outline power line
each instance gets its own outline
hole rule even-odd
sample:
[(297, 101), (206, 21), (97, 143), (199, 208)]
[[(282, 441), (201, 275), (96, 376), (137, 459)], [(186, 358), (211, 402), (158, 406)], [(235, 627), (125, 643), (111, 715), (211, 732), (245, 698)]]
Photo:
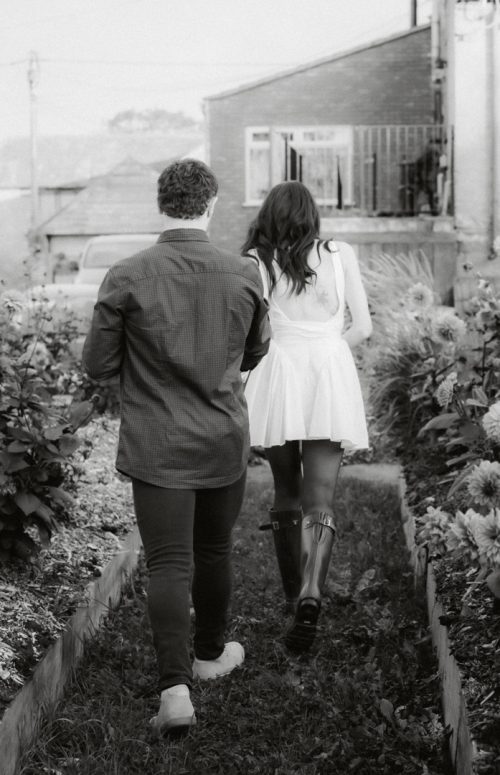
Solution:
[(5, 67), (28, 63), (26, 62), (30, 61), (26, 58), (9, 62), (0, 62), (0, 67)]
[[(42, 56), (41, 61), (48, 63), (81, 64), (127, 65), (130, 66), (188, 67), (204, 67), (208, 66), (237, 67), (249, 67), (249, 62), (221, 62), (199, 61), (191, 62), (175, 60), (169, 61), (135, 60), (110, 60), (88, 59), (52, 58), (43, 58)], [(253, 62), (251, 67), (281, 67), (292, 66), (296, 63), (286, 62)]]

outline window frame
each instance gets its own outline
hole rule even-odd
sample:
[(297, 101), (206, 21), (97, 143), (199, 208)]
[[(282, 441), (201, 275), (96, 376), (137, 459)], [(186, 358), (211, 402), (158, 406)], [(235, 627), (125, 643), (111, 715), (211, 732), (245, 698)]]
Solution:
[[(353, 198), (353, 167), (354, 145), (354, 126), (344, 124), (318, 124), (316, 125), (266, 125), (254, 125), (245, 127), (245, 197), (244, 206), (254, 207), (262, 204), (263, 200), (250, 196), (251, 150), (255, 148), (267, 148), (269, 152), (269, 173), (270, 187), (281, 181), (273, 180), (271, 152), (272, 144), (271, 136), (273, 132), (291, 134), (299, 137), (300, 147), (318, 149), (335, 147), (330, 139), (305, 140), (304, 136), (308, 133), (319, 132), (345, 132), (347, 149), (346, 160), (346, 179), (343, 183), (344, 191), (343, 198), (344, 206), (352, 206)], [(314, 197), (316, 202), (320, 206), (337, 206), (338, 201), (336, 196), (328, 199)], [(269, 135), (267, 140), (254, 140), (252, 135), (265, 133)]]

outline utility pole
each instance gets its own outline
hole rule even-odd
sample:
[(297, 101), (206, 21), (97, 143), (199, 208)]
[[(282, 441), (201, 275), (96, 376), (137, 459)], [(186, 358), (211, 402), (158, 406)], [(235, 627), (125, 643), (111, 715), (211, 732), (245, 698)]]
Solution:
[(418, 18), (418, 0), (411, 0), (410, 20), (410, 24), (411, 28), (413, 28), (417, 26)]
[(29, 93), (30, 119), (30, 161), (31, 183), (31, 217), (30, 221), (31, 229), (31, 245), (32, 253), (36, 252), (34, 243), (35, 233), (39, 219), (39, 206), (38, 173), (37, 166), (38, 162), (37, 153), (37, 106), (38, 88), (40, 73), (39, 61), (37, 52), (31, 51), (29, 55), (28, 75)]

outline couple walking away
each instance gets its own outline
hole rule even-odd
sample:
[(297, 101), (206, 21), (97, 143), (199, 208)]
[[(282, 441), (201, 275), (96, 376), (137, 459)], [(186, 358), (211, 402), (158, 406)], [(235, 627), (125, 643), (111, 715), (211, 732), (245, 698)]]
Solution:
[[(214, 247), (206, 233), (217, 199), (218, 183), (212, 171), (199, 160), (186, 159), (169, 164), (158, 180), (158, 205), (166, 226), (155, 245), (112, 266), (101, 285), (83, 355), (83, 368), (97, 381), (120, 375), (121, 417), (116, 468), (131, 478), (135, 511), (149, 572), (148, 609), (159, 670), (160, 707), (151, 724), (158, 735), (184, 732), (197, 722), (190, 695), (193, 679), (209, 680), (228, 674), (245, 660), (242, 644), (224, 641), (231, 595), (231, 536), (243, 499), (250, 444), (264, 446), (276, 486), (269, 520), (287, 604), (294, 617), (284, 640), (291, 652), (306, 652), (315, 637), (322, 592), (335, 534), (334, 493), (344, 448), (367, 448), (368, 442), (361, 391), (350, 348), (371, 334), (370, 314), (355, 254), (349, 245), (319, 240), (319, 213), (309, 190), (299, 182), (280, 183), (270, 191), (250, 229), (240, 256)], [(190, 593), (195, 613), (193, 651), (191, 660)], [(350, 310), (351, 324), (344, 332), (344, 304)], [(242, 373), (249, 372), (244, 393)]]

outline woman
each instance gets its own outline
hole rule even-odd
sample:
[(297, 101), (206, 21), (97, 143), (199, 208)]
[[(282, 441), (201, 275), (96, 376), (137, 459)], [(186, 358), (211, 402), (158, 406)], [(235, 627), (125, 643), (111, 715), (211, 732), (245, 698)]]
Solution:
[[(257, 260), (270, 310), (272, 337), (269, 352), (250, 375), (246, 388), (252, 446), (264, 446), (272, 470), (275, 493), (270, 515), (276, 552), (288, 607), (295, 611), (295, 621), (284, 639), (288, 647), (297, 652), (306, 650), (314, 640), (321, 603), (321, 593), (326, 577), (336, 530), (334, 518), (334, 495), (344, 449), (362, 449), (368, 446), (366, 422), (359, 380), (350, 349), (371, 335), (372, 327), (367, 301), (355, 253), (348, 244), (320, 241), (319, 236), (320, 220), (316, 205), (308, 189), (300, 182), (286, 182), (276, 186), (270, 191), (248, 233), (242, 252)], [(350, 311), (351, 325), (344, 331), (345, 303)]]

